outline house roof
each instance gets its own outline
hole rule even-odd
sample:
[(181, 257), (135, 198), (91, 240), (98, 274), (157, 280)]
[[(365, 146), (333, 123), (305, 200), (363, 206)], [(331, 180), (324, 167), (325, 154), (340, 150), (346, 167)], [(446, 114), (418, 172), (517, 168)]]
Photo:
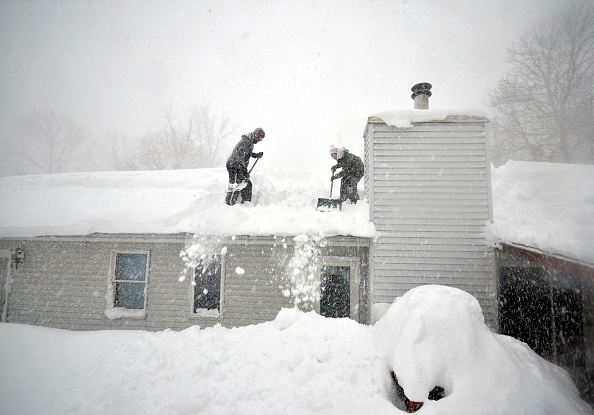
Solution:
[(379, 112), (368, 118), (368, 123), (383, 123), (398, 128), (411, 128), (415, 123), (434, 122), (488, 122), (490, 117), (488, 110), (477, 108), (475, 109), (437, 109), (421, 110), (419, 109), (409, 110), (387, 111)]
[[(370, 237), (375, 236), (375, 228), (369, 221), (369, 206), (364, 200), (353, 206), (345, 203), (341, 212), (320, 212), (316, 210), (317, 198), (328, 198), (330, 190), (330, 174), (300, 171), (257, 169), (252, 173), (253, 189), (253, 204), (227, 206), (224, 202), (229, 176), (224, 168), (166, 171), (70, 173), (61, 174), (0, 177), (0, 237), (29, 237), (47, 235), (85, 235), (93, 233), (195, 233), (217, 235), (298, 235), (302, 234), (331, 236), (340, 235)], [(337, 197), (339, 192), (335, 185), (333, 196)]]
[(576, 260), (590, 265), (594, 264), (594, 165), (565, 164), (510, 161), (504, 165), (492, 170), (493, 223), (488, 230), (495, 243), (503, 243), (532, 248), (545, 253)]
[[(329, 196), (329, 177), (318, 172), (260, 169), (252, 174), (254, 189), (253, 205), (226, 206), (223, 201), (227, 184), (227, 173), (223, 168), (192, 170), (135, 172), (102, 172), (4, 177), (0, 178), (0, 237), (29, 237), (47, 235), (85, 235), (93, 233), (154, 233), (158, 234), (193, 233), (220, 235), (285, 235), (316, 234), (373, 237), (376, 229), (369, 221), (369, 205), (363, 200), (356, 205), (344, 204), (342, 212), (319, 212), (315, 209), (317, 198)], [(531, 248), (594, 265), (594, 166), (511, 161), (492, 171), (493, 224), (488, 227), (488, 238), (495, 242)], [(339, 192), (334, 187), (334, 197)]]

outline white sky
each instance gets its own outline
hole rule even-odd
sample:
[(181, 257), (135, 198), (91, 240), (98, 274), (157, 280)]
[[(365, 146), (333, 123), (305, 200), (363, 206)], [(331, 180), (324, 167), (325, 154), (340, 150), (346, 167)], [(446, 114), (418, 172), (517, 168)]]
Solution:
[(266, 152), (263, 161), (267, 167), (326, 170), (333, 164), (327, 152), (329, 144), (345, 145), (357, 155), (363, 152), (362, 133), (367, 117), (379, 111), (413, 108), (410, 88), (417, 82), (433, 83), (431, 108), (484, 108), (484, 98), (504, 69), (506, 49), (517, 34), (561, 4), (564, 0), (477, 0), (245, 1), (91, 1), (87, 2), (3, 0), (0, 5), (0, 140), (10, 140), (15, 135), (16, 119), (34, 108), (67, 112), (97, 139), (113, 131), (134, 138), (156, 127), (161, 106), (171, 102), (181, 117), (192, 103), (210, 102), (214, 110), (223, 111), (242, 123), (241, 134), (262, 126), (268, 137), (255, 149)]

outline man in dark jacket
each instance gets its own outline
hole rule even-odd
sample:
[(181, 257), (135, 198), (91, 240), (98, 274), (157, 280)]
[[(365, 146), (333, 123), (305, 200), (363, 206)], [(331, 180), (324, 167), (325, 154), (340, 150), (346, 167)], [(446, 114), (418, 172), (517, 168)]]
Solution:
[[(351, 203), (355, 203), (360, 199), (357, 190), (357, 184), (364, 175), (364, 165), (360, 157), (350, 153), (347, 148), (341, 147), (338, 148), (331, 144), (330, 150), (330, 154), (337, 162), (337, 164), (331, 168), (333, 175), (331, 180), (335, 180), (341, 178), (340, 198), (343, 202), (349, 199)], [(337, 174), (334, 172), (339, 168), (343, 169)]]
[(263, 152), (253, 153), (254, 145), (261, 141), (265, 135), (263, 128), (256, 128), (253, 132), (243, 135), (231, 154), (226, 163), (226, 167), (229, 174), (229, 185), (226, 197), (226, 204), (231, 205), (235, 204), (240, 194), (242, 197), (242, 203), (247, 202), (251, 202), (252, 194), (252, 183), (249, 179), (249, 175), (247, 169), (250, 157), (259, 158), (263, 157)]

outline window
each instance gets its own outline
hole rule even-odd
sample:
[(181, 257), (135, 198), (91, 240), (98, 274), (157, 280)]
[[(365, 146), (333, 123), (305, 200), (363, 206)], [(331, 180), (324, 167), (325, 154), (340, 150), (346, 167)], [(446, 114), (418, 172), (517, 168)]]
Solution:
[(149, 259), (149, 252), (114, 252), (112, 258), (112, 281), (110, 285), (108, 299), (109, 303), (106, 315), (110, 318), (133, 317), (141, 317), (145, 315)]
[(221, 309), (222, 263), (221, 256), (215, 255), (210, 255), (200, 259), (195, 269), (193, 285), (193, 306), (192, 311), (194, 315), (205, 317), (219, 317)]

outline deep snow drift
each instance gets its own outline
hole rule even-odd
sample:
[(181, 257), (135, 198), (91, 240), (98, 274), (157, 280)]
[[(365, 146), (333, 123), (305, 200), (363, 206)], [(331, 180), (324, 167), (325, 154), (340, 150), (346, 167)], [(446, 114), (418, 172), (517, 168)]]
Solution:
[[(402, 401), (394, 401), (390, 371), (394, 370), (408, 397), (425, 403), (418, 414), (593, 414), (592, 409), (581, 401), (567, 373), (537, 356), (526, 345), (506, 336), (494, 334), (485, 326), (479, 304), (471, 295), (457, 289), (441, 286), (422, 286), (412, 290), (396, 301), (375, 326), (361, 325), (349, 319), (331, 319), (293, 309), (283, 309), (273, 322), (233, 329), (193, 327), (179, 332), (104, 331), (96, 332), (75, 332), (13, 324), (0, 324), (0, 401), (3, 414), (108, 414), (135, 413), (165, 415), (194, 414), (401, 414)], [(427, 394), (436, 384), (444, 388), (446, 397), (438, 401), (427, 401)]]

